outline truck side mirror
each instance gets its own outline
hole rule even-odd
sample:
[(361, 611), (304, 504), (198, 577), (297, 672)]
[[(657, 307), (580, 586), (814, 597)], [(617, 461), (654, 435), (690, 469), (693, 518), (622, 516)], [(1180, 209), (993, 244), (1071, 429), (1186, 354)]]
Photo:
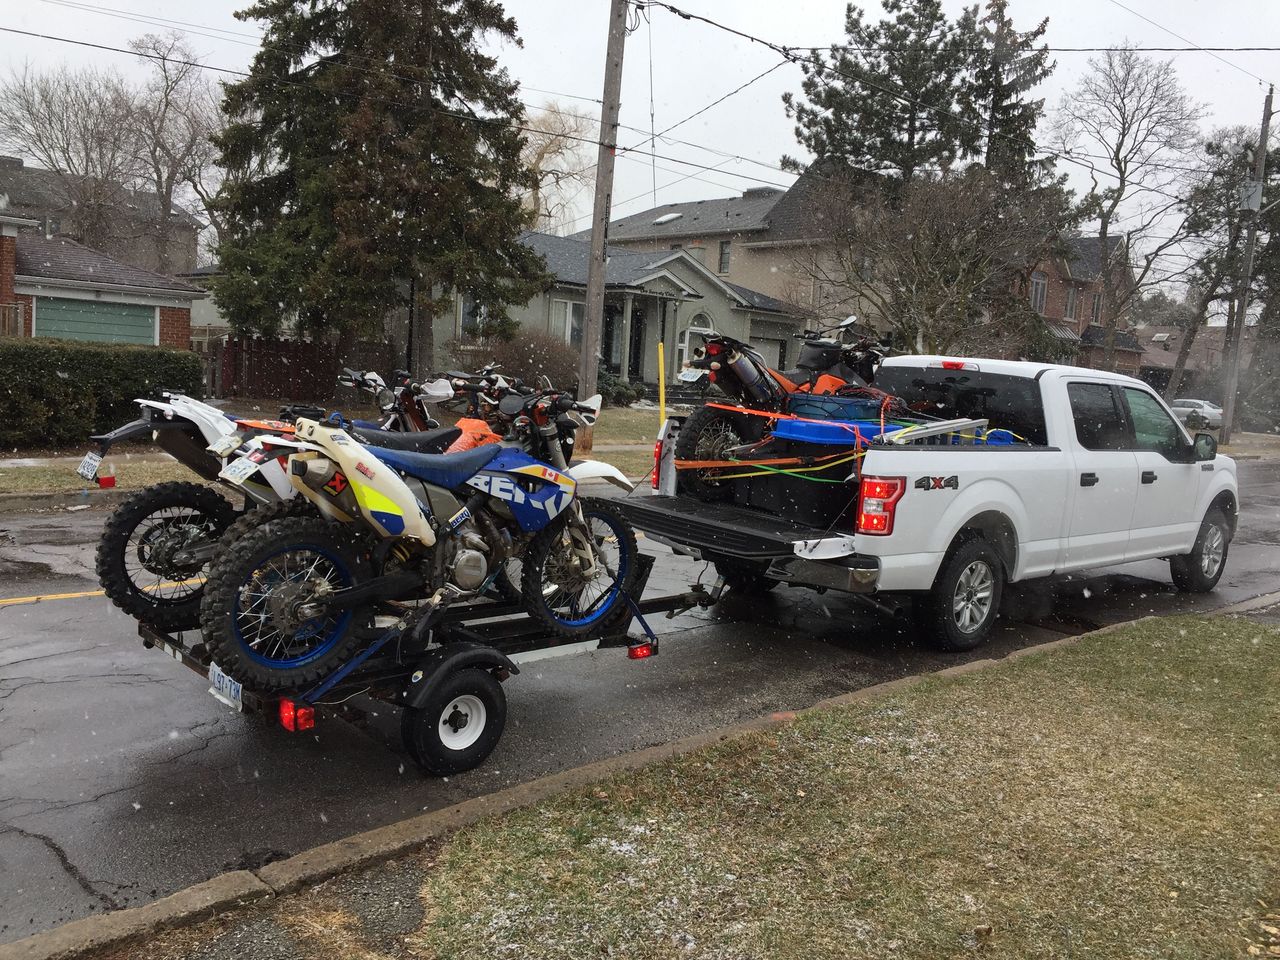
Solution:
[(1197, 462), (1214, 460), (1217, 454), (1217, 440), (1211, 433), (1196, 433), (1194, 441), (1195, 458)]

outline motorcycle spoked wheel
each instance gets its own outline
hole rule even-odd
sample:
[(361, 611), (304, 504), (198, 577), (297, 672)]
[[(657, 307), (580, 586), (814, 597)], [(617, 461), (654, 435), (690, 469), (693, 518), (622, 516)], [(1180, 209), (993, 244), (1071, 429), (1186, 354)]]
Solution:
[(584, 498), (580, 502), (581, 512), (594, 562), (594, 569), (585, 571), (580, 551), (589, 545), (581, 542), (582, 528), (576, 527), (568, 516), (551, 524), (532, 539), (522, 559), (522, 593), (527, 611), (547, 628), (562, 636), (573, 638), (600, 632), (616, 620), (620, 606), (625, 606), (625, 595), (633, 594), (638, 568), (638, 549), (634, 530), (621, 512), (608, 501)]
[(368, 560), (347, 529), (316, 516), (288, 516), (258, 525), (226, 548), (211, 567), (201, 608), (202, 635), (212, 658), (225, 673), (256, 691), (286, 690), (317, 682), (344, 663), (360, 644), (363, 632), (374, 621), (372, 605), (307, 616), (298, 608), (321, 600), (329, 593), (358, 584), (372, 576)]
[[(745, 421), (756, 418), (737, 414), (704, 405), (695, 410), (682, 424), (675, 448), (676, 460), (699, 461), (712, 461), (725, 460), (727, 450), (748, 443), (752, 428)], [(677, 480), (678, 488), (706, 502), (719, 502), (729, 499), (732, 493), (732, 481), (717, 479), (725, 469), (680, 469)]]
[(148, 487), (127, 497), (106, 521), (94, 560), (100, 583), (108, 599), (126, 613), (163, 630), (183, 631), (197, 626), (208, 563), (179, 563), (175, 556), (181, 551), (219, 540), (236, 518), (236, 510), (229, 502), (209, 488), (196, 483), (172, 482)]

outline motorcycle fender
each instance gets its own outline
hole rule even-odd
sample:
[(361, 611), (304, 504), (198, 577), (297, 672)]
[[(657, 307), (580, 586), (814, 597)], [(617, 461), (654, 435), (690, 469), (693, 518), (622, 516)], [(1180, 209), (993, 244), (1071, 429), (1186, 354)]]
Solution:
[(90, 440), (98, 444), (101, 454), (105, 456), (112, 445), (124, 441), (139, 438), (145, 436), (149, 438), (153, 431), (163, 427), (167, 428), (184, 426), (186, 422), (166, 422), (156, 423), (148, 419), (140, 419), (129, 423), (103, 434), (90, 436)]
[(578, 484), (586, 480), (603, 479), (628, 491), (634, 490), (634, 485), (622, 472), (612, 465), (603, 462), (591, 460), (574, 462), (565, 472)]
[(469, 668), (503, 670), (513, 675), (520, 673), (518, 667), (505, 655), (491, 647), (480, 644), (465, 642), (456, 642), (440, 647), (422, 659), (410, 676), (408, 685), (402, 693), (403, 704), (407, 707), (422, 708), (438, 687), (452, 672)]

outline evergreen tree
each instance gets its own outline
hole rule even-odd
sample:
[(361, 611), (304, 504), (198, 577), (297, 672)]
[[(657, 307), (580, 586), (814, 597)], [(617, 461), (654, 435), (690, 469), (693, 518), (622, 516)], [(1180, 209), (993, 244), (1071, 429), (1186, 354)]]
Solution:
[[(850, 3), (846, 12), (846, 44), (832, 46), (828, 57), (816, 56), (817, 64), (802, 64), (804, 103), (789, 93), (783, 97), (789, 116), (795, 117), (797, 139), (819, 159), (839, 160), (851, 167), (886, 172), (906, 184), (922, 171), (942, 169), (978, 152), (982, 127), (973, 109), (978, 98), (970, 88), (975, 11), (968, 10), (956, 24), (943, 15), (941, 0), (882, 0), (887, 19), (868, 26), (862, 10)], [(790, 157), (783, 162), (795, 170), (804, 165)]]
[[(431, 317), (450, 304), (453, 291), (464, 291), (492, 317), (501, 317), (507, 304), (524, 302), (546, 282), (544, 263), (517, 239), (530, 220), (519, 195), (534, 184), (521, 158), (523, 113), (515, 82), (480, 45), (489, 38), (519, 43), (515, 23), (494, 0), (259, 0), (237, 17), (266, 22), (266, 35), (247, 78), (227, 87), (223, 108), (230, 122), (217, 140), (224, 168), (256, 172), (230, 183), (217, 203), (229, 227), (218, 248), (224, 276), (215, 292), (236, 328), (271, 333), (289, 316), (308, 332), (334, 331), (345, 338), (378, 331), (387, 313), (405, 305), (408, 289), (416, 290), (417, 312), (429, 332)], [(419, 337), (419, 365), (432, 366), (429, 335)]]
[(1055, 64), (1050, 61), (1048, 48), (1042, 44), (1037, 47), (1047, 28), (1047, 17), (1035, 29), (1025, 32), (1016, 30), (1007, 12), (1008, 0), (987, 0), (983, 17), (976, 23), (975, 44), (972, 48), (974, 111), (982, 120), (986, 168), (1010, 183), (1036, 177), (1047, 168), (1049, 161), (1035, 159), (1035, 132), (1044, 110), (1044, 98), (1030, 99), (1026, 95), (1052, 74)]

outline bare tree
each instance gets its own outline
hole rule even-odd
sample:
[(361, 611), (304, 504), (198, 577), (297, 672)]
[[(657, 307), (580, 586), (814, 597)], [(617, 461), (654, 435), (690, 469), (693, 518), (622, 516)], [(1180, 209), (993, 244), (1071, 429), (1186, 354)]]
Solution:
[(593, 142), (597, 126), (596, 119), (550, 100), (542, 109), (527, 120), (522, 158), (525, 164), (536, 176), (536, 184), (525, 196), (525, 203), (534, 215), (536, 229), (554, 233), (563, 228), (572, 218), (571, 214), (575, 201), (593, 186), (595, 173)]
[(817, 214), (829, 228), (829, 242), (797, 261), (798, 270), (824, 290), (842, 292), (843, 298), (828, 296), (826, 307), (868, 314), (870, 321), (893, 329), (899, 341), (926, 352), (950, 352), (968, 345), (976, 337), (999, 337), (1003, 343), (1022, 353), (1022, 341), (1032, 339), (1040, 324), (1017, 291), (1035, 265), (1051, 254), (1071, 218), (1071, 206), (1059, 182), (1013, 190), (980, 166), (959, 173), (917, 177), (897, 194), (887, 195), (876, 186), (824, 189), (824, 208)]
[(214, 85), (205, 77), (193, 49), (178, 32), (161, 35), (148, 34), (130, 42), (130, 47), (152, 66), (152, 72), (134, 100), (136, 104), (130, 114), (130, 129), (138, 178), (155, 197), (154, 209), (148, 209), (148, 224), (161, 272), (171, 273), (175, 265), (172, 244), (174, 222), (182, 195), (189, 184), (199, 181), (213, 160), (210, 136), (214, 129), (213, 117), (205, 107)]
[(0, 144), (55, 173), (65, 207), (73, 211), (74, 231), (87, 246), (102, 247), (118, 235), (118, 212), (127, 201), (127, 185), (132, 177), (135, 154), (132, 141), (133, 98), (122, 77), (115, 71), (63, 66), (48, 72), (36, 72), (27, 64), (0, 82)]
[(1185, 261), (1165, 256), (1186, 242), (1189, 227), (1180, 193), (1186, 179), (1190, 150), (1197, 137), (1203, 110), (1183, 89), (1171, 62), (1143, 57), (1128, 45), (1090, 59), (1077, 87), (1063, 97), (1056, 120), (1056, 133), (1062, 149), (1092, 166), (1091, 187), (1082, 202), (1083, 215), (1094, 223), (1102, 262), (1101, 277), (1104, 291), (1107, 362), (1113, 355), (1117, 331), (1133, 298), (1144, 288), (1174, 279), (1185, 273)]

